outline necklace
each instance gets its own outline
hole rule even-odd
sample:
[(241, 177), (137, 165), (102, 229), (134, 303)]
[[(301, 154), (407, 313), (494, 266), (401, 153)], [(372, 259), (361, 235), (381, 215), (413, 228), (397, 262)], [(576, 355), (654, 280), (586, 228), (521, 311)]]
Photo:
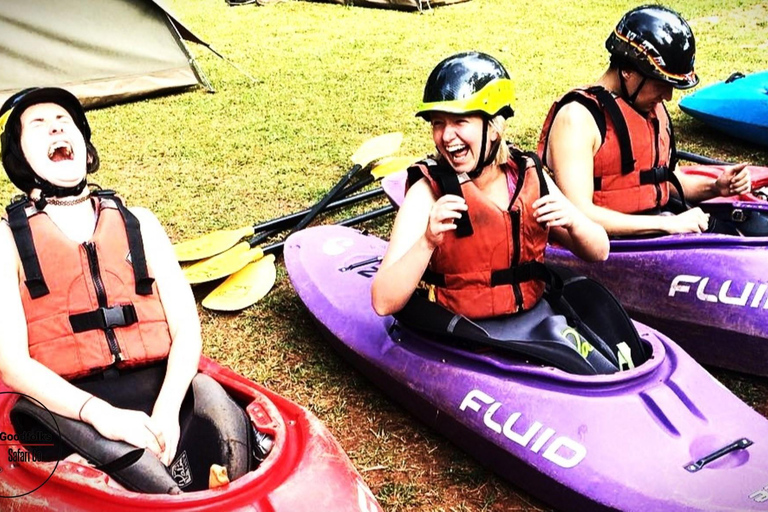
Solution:
[(61, 206), (66, 206), (79, 204), (86, 201), (86, 200), (90, 199), (90, 195), (85, 195), (74, 199), (64, 198), (45, 198), (46, 203), (50, 205)]

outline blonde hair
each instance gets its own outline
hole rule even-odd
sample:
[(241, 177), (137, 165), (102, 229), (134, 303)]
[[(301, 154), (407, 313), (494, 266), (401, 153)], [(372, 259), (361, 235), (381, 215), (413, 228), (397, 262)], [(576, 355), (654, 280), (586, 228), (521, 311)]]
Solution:
[(510, 152), (506, 141), (504, 137), (507, 126), (507, 121), (505, 117), (501, 115), (498, 115), (489, 120), (490, 128), (494, 129), (499, 134), (499, 147), (494, 162), (497, 165), (503, 165), (510, 159)]

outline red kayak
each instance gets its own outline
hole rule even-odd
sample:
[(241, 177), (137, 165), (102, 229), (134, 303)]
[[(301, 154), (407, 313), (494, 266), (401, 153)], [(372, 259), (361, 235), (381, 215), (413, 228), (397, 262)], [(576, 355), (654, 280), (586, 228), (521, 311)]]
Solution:
[(221, 384), (234, 399), (244, 406), (254, 426), (260, 431), (270, 434), (275, 440), (271, 452), (256, 470), (234, 481), (216, 489), (173, 495), (142, 494), (117, 488), (110, 483), (110, 477), (95, 468), (74, 462), (35, 462), (14, 438), (16, 434), (8, 418), (11, 408), (19, 397), (0, 382), (0, 442), (9, 454), (0, 456), (0, 509), (26, 511), (72, 510), (91, 511), (182, 510), (186, 511), (223, 510), (229, 511), (240, 510), (274, 512), (373, 512), (382, 510), (341, 447), (319, 420), (304, 409), (206, 358), (201, 359), (200, 372), (208, 374)]

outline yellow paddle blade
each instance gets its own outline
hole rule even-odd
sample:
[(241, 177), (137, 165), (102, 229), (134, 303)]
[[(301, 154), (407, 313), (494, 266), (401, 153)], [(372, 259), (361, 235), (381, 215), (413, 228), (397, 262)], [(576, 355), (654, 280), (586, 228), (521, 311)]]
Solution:
[(374, 161), (397, 152), (402, 142), (403, 134), (398, 132), (376, 136), (362, 144), (352, 156), (351, 159), (354, 164), (359, 165), (364, 168), (370, 163)]
[(250, 262), (258, 260), (264, 256), (262, 249), (260, 247), (250, 248), (248, 242), (241, 242), (227, 251), (210, 258), (191, 265), (183, 270), (185, 277), (190, 284), (198, 284), (222, 278), (234, 273), (246, 266)]
[(407, 169), (411, 164), (415, 163), (418, 159), (417, 157), (409, 156), (402, 156), (398, 157), (391, 157), (385, 158), (376, 163), (376, 164), (371, 170), (371, 175), (376, 179), (380, 179), (388, 175)]
[(237, 229), (216, 231), (197, 238), (173, 245), (177, 259), (180, 262), (199, 260), (211, 257), (227, 250), (233, 246), (244, 237), (253, 234), (253, 228), (249, 226)]
[(214, 290), (202, 301), (202, 305), (209, 309), (220, 311), (239, 311), (252, 305), (265, 296), (272, 288), (276, 280), (275, 256), (270, 254), (250, 264), (233, 274)]

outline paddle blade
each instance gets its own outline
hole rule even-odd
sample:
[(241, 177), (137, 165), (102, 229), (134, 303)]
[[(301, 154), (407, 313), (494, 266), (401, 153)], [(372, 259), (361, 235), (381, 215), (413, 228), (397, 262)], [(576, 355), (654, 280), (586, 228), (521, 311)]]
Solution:
[(208, 295), (202, 302), (203, 306), (209, 309), (220, 311), (238, 311), (249, 307), (265, 296), (274, 286), (276, 278), (275, 256), (270, 254), (246, 266), (228, 278)]
[(199, 260), (212, 257), (227, 250), (232, 247), (244, 237), (253, 233), (253, 229), (251, 226), (233, 230), (222, 230), (210, 233), (200, 237), (173, 245), (177, 259), (180, 262)]
[(241, 269), (250, 263), (263, 257), (263, 250), (259, 247), (251, 248), (247, 242), (242, 242), (227, 251), (205, 260), (199, 262), (184, 269), (184, 273), (185, 277), (190, 284), (197, 284), (211, 281), (225, 277), (234, 273)]
[(371, 170), (371, 175), (377, 180), (394, 173), (407, 169), (411, 164), (415, 163), (418, 159), (417, 157), (409, 156), (402, 156), (398, 157), (391, 157), (383, 159), (377, 163)]
[(372, 162), (397, 152), (402, 142), (403, 133), (395, 132), (375, 137), (363, 143), (351, 157), (353, 163), (364, 168)]

